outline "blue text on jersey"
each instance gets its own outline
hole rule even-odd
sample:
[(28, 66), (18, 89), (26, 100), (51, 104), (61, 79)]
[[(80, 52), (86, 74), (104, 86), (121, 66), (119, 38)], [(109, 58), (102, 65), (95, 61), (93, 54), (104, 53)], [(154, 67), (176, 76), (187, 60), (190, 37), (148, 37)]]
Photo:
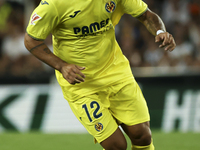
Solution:
[(102, 20), (100, 23), (96, 22), (92, 23), (88, 26), (78, 27), (72, 28), (74, 29), (74, 33), (77, 34), (81, 32), (82, 32), (82, 35), (86, 35), (87, 34), (97, 32), (95, 31), (99, 30), (107, 25), (109, 21), (109, 18), (105, 20)]

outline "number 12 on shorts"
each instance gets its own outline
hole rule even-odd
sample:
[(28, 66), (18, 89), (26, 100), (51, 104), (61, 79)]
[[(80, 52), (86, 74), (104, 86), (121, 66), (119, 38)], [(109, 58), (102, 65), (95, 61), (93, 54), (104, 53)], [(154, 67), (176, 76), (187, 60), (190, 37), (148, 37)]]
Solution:
[[(98, 104), (96, 101), (92, 101), (90, 104), (90, 107), (91, 109), (95, 107), (96, 105), (96, 107), (93, 113), (94, 118), (98, 119), (98, 118), (102, 116), (102, 113), (97, 114), (99, 113), (98, 112), (100, 108), (99, 102)], [(92, 122), (92, 119), (89, 113), (88, 108), (86, 104), (82, 105), (82, 107), (85, 111), (90, 122)]]

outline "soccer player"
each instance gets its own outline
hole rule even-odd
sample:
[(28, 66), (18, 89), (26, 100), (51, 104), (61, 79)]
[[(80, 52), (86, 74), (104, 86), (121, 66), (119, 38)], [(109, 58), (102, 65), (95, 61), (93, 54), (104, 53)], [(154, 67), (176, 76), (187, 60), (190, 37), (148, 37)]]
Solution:
[[(165, 51), (172, 51), (176, 45), (172, 35), (167, 32), (161, 19), (155, 13), (148, 9), (147, 4), (140, 0), (47, 0), (42, 0), (40, 4), (34, 11), (30, 19), (25, 36), (25, 45), (29, 51), (39, 59), (55, 69), (57, 80), (61, 87), (64, 96), (76, 116), (86, 129), (105, 150), (126, 150), (127, 143), (123, 134), (119, 127), (120, 126), (130, 138), (133, 150), (154, 150), (149, 123), (150, 119), (148, 109), (144, 98), (141, 91), (132, 74), (129, 63), (123, 54), (115, 38), (115, 26), (119, 21), (121, 17), (124, 13), (129, 14), (136, 18), (145, 25), (149, 32), (155, 36), (155, 42), (161, 42), (160, 47), (164, 47)], [(46, 45), (44, 41), (51, 32), (53, 36), (53, 44), (54, 52), (52, 53)]]

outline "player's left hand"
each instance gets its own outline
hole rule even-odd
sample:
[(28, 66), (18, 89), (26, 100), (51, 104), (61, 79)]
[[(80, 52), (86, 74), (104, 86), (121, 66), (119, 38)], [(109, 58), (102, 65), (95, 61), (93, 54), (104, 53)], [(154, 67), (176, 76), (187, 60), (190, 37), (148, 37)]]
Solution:
[(162, 44), (158, 46), (161, 48), (164, 48), (166, 52), (167, 51), (171, 51), (170, 52), (174, 50), (176, 46), (175, 40), (174, 39), (172, 35), (167, 32), (162, 33), (158, 34), (155, 38), (155, 42), (157, 43), (158, 42), (162, 42)]

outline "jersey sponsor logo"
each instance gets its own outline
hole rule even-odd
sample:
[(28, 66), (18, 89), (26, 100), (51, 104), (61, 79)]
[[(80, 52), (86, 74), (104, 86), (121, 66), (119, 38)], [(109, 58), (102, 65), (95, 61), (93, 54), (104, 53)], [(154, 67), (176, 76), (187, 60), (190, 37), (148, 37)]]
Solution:
[(82, 35), (86, 35), (90, 33), (93, 33), (99, 30), (107, 25), (109, 21), (109, 18), (105, 20), (103, 20), (99, 23), (97, 22), (91, 23), (89, 26), (77, 27), (74, 28), (74, 33), (77, 34), (82, 32)]
[(34, 13), (31, 19), (31, 25), (35, 25), (35, 21), (37, 21), (41, 19), (41, 18), (43, 18), (38, 15), (36, 14), (38, 13)]
[(68, 16), (72, 18), (76, 17), (76, 15), (80, 12), (82, 11), (80, 10), (77, 11), (76, 12), (75, 10), (74, 15), (73, 15)]
[(108, 13), (112, 13), (115, 9), (116, 8), (116, 4), (112, 1), (108, 2), (107, 2), (105, 6), (105, 8)]
[(95, 127), (96, 131), (100, 132), (101, 131), (103, 130), (103, 125), (101, 123), (97, 123), (96, 125), (95, 123)]
[(45, 1), (43, 1), (45, 2), (41, 1), (41, 5), (45, 5), (45, 4), (49, 5), (49, 3)]

